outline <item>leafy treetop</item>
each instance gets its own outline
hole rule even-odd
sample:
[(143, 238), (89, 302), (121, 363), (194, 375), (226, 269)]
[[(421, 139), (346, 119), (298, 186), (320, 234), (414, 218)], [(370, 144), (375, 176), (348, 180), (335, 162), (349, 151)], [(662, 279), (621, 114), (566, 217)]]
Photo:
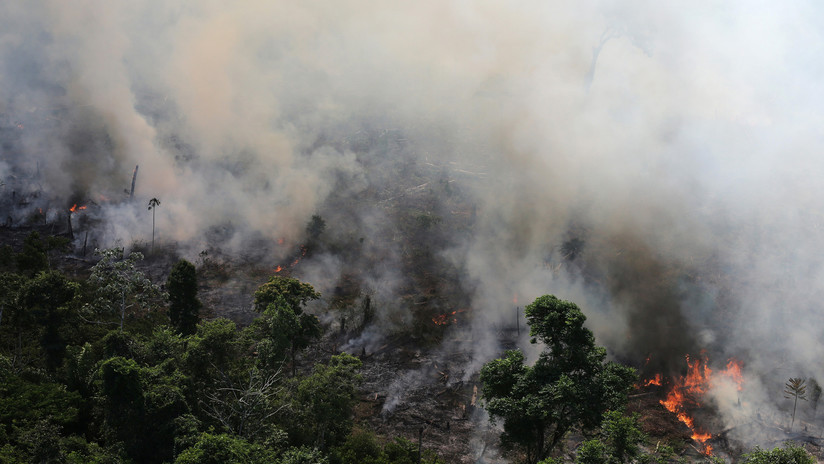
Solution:
[(302, 312), (302, 308), (308, 301), (319, 299), (321, 295), (309, 284), (300, 281), (296, 279), (282, 276), (272, 276), (269, 281), (259, 287), (254, 296), (254, 309), (258, 312), (264, 312), (269, 305), (278, 302), (281, 297), (293, 310), (299, 314)]
[(576, 304), (548, 295), (539, 298), (525, 308), (533, 344), (539, 340), (547, 346), (533, 366), (524, 365), (524, 355), (519, 351), (507, 351), (504, 357), (487, 363), (481, 371), (482, 392), (492, 419), (503, 419), (505, 429), (501, 439), (505, 447), (521, 446), (531, 464), (545, 458), (571, 428), (579, 426), (585, 429), (593, 429), (599, 425), (605, 412), (619, 408), (623, 405), (636, 377), (633, 369), (606, 360), (605, 348), (595, 346), (593, 333), (584, 327), (585, 317)]

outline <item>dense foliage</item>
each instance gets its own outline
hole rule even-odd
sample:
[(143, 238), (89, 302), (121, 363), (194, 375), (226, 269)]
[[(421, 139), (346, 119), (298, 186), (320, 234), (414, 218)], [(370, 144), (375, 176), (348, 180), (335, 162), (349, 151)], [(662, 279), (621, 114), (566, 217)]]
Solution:
[(508, 351), (503, 358), (486, 363), (481, 372), (481, 381), (487, 408), (492, 417), (503, 420), (504, 432), (502, 436), (503, 445), (509, 448), (520, 447), (526, 454), (528, 462), (536, 462), (547, 457), (549, 453), (574, 426), (591, 429), (599, 425), (605, 412), (622, 407), (636, 377), (633, 369), (606, 360), (605, 348), (596, 346), (592, 332), (583, 326), (585, 317), (576, 304), (548, 295), (539, 298), (525, 308), (533, 344), (539, 340), (546, 346), (533, 366), (524, 365), (524, 355), (519, 351)]
[(180, 334), (187, 335), (195, 334), (200, 309), (202, 305), (197, 296), (197, 278), (195, 266), (186, 260), (180, 260), (173, 267), (167, 280), (166, 286), (169, 296), (169, 316), (172, 325)]
[(789, 444), (782, 448), (775, 448), (771, 450), (765, 450), (757, 448), (752, 452), (744, 456), (743, 463), (750, 464), (813, 464), (817, 462), (815, 458), (808, 453), (804, 448), (793, 444)]
[[(32, 233), (19, 253), (7, 253), (0, 276), (0, 463), (56, 462), (63, 463), (205, 463), (346, 464), (359, 462), (388, 463), (416, 463), (417, 447), (406, 441), (384, 441), (366, 432), (351, 433), (360, 383), (360, 360), (347, 354), (334, 355), (301, 374), (296, 370), (299, 353), (321, 334), (319, 319), (305, 311), (305, 304), (321, 297), (310, 285), (291, 278), (274, 277), (254, 293), (259, 319), (243, 330), (227, 319), (199, 320), (196, 267), (183, 260), (174, 265), (166, 282), (167, 296), (141, 270), (139, 253), (127, 253), (123, 249), (101, 250), (89, 278), (75, 281), (49, 266), (49, 242)], [(292, 376), (282, 373), (289, 360)]]
[[(245, 329), (226, 319), (200, 320), (201, 303), (197, 295), (197, 268), (182, 260), (169, 269), (165, 295), (141, 270), (141, 255), (120, 249), (102, 250), (87, 279), (71, 279), (53, 267), (49, 252), (60, 248), (62, 241), (32, 233), (17, 253), (5, 246), (0, 253), (0, 463), (141, 463), (414, 464), (420, 462), (444, 464), (436, 455), (403, 438), (385, 439), (355, 423), (353, 416), (361, 384), (361, 360), (348, 354), (314, 356), (312, 366), (300, 353), (321, 335), (321, 323), (308, 309), (320, 296), (310, 284), (277, 275), (259, 287), (253, 297), (259, 317)], [(525, 309), (534, 343), (540, 340), (546, 347), (533, 366), (526, 366), (521, 352), (512, 351), (482, 368), (483, 395), (492, 416), (504, 423), (503, 444), (523, 450), (529, 462), (562, 463), (562, 458), (548, 458), (549, 453), (573, 427), (596, 432), (574, 452), (579, 463), (671, 462), (672, 449), (662, 444), (653, 455), (645, 454), (637, 417), (620, 412), (635, 375), (631, 369), (606, 361), (604, 348), (596, 346), (577, 305), (544, 295)], [(802, 448), (791, 446), (770, 451), (758, 450), (746, 455), (743, 462), (802, 464), (815, 462)]]

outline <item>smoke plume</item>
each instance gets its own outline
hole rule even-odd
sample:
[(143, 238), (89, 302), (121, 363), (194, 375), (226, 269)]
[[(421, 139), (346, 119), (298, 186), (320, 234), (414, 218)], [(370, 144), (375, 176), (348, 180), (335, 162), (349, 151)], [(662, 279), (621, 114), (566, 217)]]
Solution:
[[(311, 258), (304, 277), (325, 290), (347, 283), (347, 268), (369, 263), (356, 279), (363, 295), (370, 295), (378, 322), (398, 326), (414, 321), (409, 309), (419, 303), (449, 311), (471, 308), (471, 333), (511, 323), (515, 297), (520, 306), (547, 292), (580, 304), (599, 340), (619, 359), (637, 364), (649, 356), (656, 370), (675, 370), (684, 354), (707, 350), (721, 365), (730, 355), (742, 359), (749, 374), (752, 410), (776, 410), (783, 382), (791, 376), (824, 378), (821, 366), (824, 222), (821, 91), (823, 10), (814, 2), (702, 1), (681, 6), (649, 1), (518, 2), (214, 1), (40, 1), (0, 3), (0, 169), (4, 222), (21, 225), (38, 208), (63, 212), (76, 202), (95, 202), (102, 225), (92, 232), (98, 244), (145, 242), (152, 232), (145, 202), (156, 196), (158, 235), (193, 256), (210, 243), (232, 253), (256, 249), (255, 257), (273, 262), (293, 258), (313, 214), (326, 219), (326, 236), (346, 249)], [(462, 296), (449, 301), (418, 294), (433, 282), (407, 283), (400, 264), (438, 262)], [(478, 365), (498, 352), (497, 342), (476, 343)], [(133, 203), (127, 200), (134, 165), (140, 166)]]

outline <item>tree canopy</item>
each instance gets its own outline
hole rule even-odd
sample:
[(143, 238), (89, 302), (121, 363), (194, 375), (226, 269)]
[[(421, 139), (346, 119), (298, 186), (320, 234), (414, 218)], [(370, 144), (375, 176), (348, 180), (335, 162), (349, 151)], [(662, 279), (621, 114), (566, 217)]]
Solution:
[(187, 335), (195, 333), (200, 309), (202, 305), (197, 296), (198, 291), (196, 270), (193, 264), (185, 260), (179, 260), (172, 269), (166, 283), (169, 299), (169, 316), (173, 327), (182, 334)]
[(532, 463), (544, 458), (574, 426), (591, 429), (599, 425), (605, 412), (623, 406), (636, 378), (634, 369), (606, 361), (606, 350), (595, 345), (594, 336), (590, 330), (584, 327), (585, 317), (576, 304), (547, 295), (539, 298), (525, 308), (533, 344), (542, 341), (546, 346), (533, 366), (524, 365), (524, 354), (519, 351), (507, 351), (504, 357), (487, 363), (481, 371), (482, 392), (487, 409), (494, 420), (503, 420), (504, 432), (501, 439), (506, 448), (520, 447), (526, 454), (528, 461)]
[(765, 450), (757, 448), (752, 452), (744, 455), (742, 463), (747, 464), (814, 464), (818, 461), (808, 453), (804, 448), (789, 442), (784, 448), (777, 447), (771, 450)]

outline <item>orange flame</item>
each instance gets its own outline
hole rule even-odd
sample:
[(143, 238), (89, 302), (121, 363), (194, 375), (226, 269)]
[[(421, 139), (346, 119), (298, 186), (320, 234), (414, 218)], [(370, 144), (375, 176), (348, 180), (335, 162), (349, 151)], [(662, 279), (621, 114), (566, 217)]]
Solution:
[(76, 204), (75, 204), (70, 208), (70, 212), (75, 212), (79, 210), (85, 210), (87, 207), (85, 205), (77, 207), (79, 206)]
[[(692, 360), (687, 356), (688, 371), (686, 375), (673, 380), (673, 386), (667, 394), (666, 399), (659, 401), (666, 409), (675, 414), (677, 418), (689, 428), (692, 432), (691, 438), (700, 444), (705, 455), (712, 455), (713, 449), (711, 445), (706, 442), (712, 438), (711, 434), (696, 427), (693, 419), (687, 412), (687, 408), (691, 406), (700, 406), (698, 399), (712, 387), (713, 380), (717, 380), (719, 375), (730, 379), (736, 383), (738, 391), (742, 390), (743, 381), (742, 368), (742, 363), (733, 357), (729, 359), (725, 369), (714, 375), (713, 370), (708, 367), (706, 355), (700, 359)], [(655, 378), (646, 382), (645, 387), (661, 377), (658, 373)]]
[(728, 377), (737, 384), (737, 391), (742, 391), (743, 377), (741, 371), (742, 366), (741, 362), (734, 358), (730, 358), (725, 369), (720, 373), (723, 375)]
[(662, 375), (658, 372), (653, 378), (646, 381), (645, 381), (643, 386), (648, 386), (652, 385), (661, 386), (662, 384)]
[(696, 399), (707, 391), (711, 383), (712, 370), (708, 367), (706, 357), (692, 361), (688, 355), (686, 358), (688, 369), (687, 375), (674, 380), (673, 385), (667, 395), (666, 399), (658, 401), (692, 431), (692, 439), (701, 444), (703, 454), (712, 455), (712, 447), (704, 443), (711, 438), (711, 434), (697, 428), (694, 423), (694, 419), (686, 412), (688, 405), (701, 406)]
[(447, 325), (451, 323), (456, 323), (458, 322), (457, 318), (453, 317), (459, 313), (465, 312), (469, 310), (469, 308), (460, 309), (449, 313), (438, 315), (432, 318), (432, 321), (437, 325)]
[[(299, 257), (295, 258), (293, 262), (287, 266), (290, 268), (293, 268), (299, 263), (302, 258), (306, 256), (308, 249), (307, 247), (300, 245), (301, 253)], [(278, 273), (285, 269), (285, 266), (277, 265), (274, 272)], [(278, 244), (282, 244), (285, 240), (281, 238), (276, 240)]]

